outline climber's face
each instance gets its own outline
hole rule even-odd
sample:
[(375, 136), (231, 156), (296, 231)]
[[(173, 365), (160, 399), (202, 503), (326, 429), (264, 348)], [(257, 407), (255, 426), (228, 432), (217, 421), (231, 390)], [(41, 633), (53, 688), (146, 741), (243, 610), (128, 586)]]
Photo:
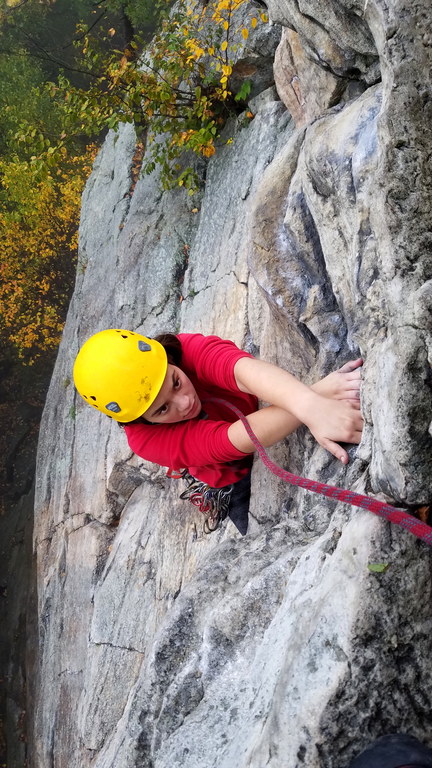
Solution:
[(202, 406), (196, 391), (191, 381), (181, 369), (171, 364), (168, 364), (167, 372), (161, 390), (149, 409), (142, 415), (146, 420), (152, 423), (162, 423), (166, 424), (180, 422), (194, 418), (200, 414)]

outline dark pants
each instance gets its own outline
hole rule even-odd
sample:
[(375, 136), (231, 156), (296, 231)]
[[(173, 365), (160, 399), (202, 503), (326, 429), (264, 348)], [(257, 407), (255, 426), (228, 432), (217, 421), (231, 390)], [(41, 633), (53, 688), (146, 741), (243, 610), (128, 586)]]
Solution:
[(249, 472), (246, 476), (239, 481), (234, 483), (230, 501), (228, 515), (241, 534), (245, 536), (248, 526), (248, 520), (251, 485), (251, 473)]
[(389, 734), (382, 737), (369, 746), (350, 764), (349, 768), (432, 768), (432, 750), (421, 744), (415, 737), (404, 734)]

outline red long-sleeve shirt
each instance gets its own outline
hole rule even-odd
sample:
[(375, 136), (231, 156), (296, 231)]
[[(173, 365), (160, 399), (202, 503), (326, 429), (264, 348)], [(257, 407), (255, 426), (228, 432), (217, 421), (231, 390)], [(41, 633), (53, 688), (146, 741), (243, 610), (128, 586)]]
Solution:
[(234, 447), (228, 437), (228, 427), (238, 419), (232, 411), (218, 403), (206, 402), (207, 398), (218, 397), (229, 401), (247, 415), (258, 409), (257, 397), (240, 392), (236, 384), (234, 374), (235, 363), (242, 357), (251, 357), (248, 353), (241, 350), (232, 342), (215, 336), (204, 336), (200, 334), (177, 334), (182, 346), (182, 359), (180, 367), (191, 380), (203, 405), (207, 419), (198, 417), (184, 422), (157, 425), (135, 424), (126, 426), (125, 430), (130, 447), (139, 456), (160, 465), (176, 469), (187, 468), (190, 474), (214, 487), (221, 487), (239, 480), (250, 470), (252, 459), (250, 454), (245, 454)]

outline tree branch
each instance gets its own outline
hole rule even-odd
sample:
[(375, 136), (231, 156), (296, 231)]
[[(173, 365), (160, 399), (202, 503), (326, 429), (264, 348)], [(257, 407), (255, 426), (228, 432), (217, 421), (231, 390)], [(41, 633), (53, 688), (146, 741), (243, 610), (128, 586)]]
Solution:
[(97, 18), (83, 34), (79, 36), (69, 43), (67, 45), (63, 46), (62, 50), (65, 50), (71, 46), (75, 43), (78, 42), (85, 37), (85, 35), (89, 33), (99, 22), (100, 20), (106, 16), (106, 10), (103, 10), (102, 12)]

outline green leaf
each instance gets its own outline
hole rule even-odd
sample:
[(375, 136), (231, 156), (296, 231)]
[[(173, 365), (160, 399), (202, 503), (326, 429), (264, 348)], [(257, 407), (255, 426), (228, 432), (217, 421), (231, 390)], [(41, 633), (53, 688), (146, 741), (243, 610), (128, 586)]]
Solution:
[(389, 563), (371, 563), (367, 565), (369, 572), (378, 573), (382, 573), (386, 572), (390, 565)]
[(241, 87), (237, 93), (234, 97), (236, 101), (245, 101), (248, 97), (250, 93), (251, 89), (251, 81), (248, 80), (243, 83)]

